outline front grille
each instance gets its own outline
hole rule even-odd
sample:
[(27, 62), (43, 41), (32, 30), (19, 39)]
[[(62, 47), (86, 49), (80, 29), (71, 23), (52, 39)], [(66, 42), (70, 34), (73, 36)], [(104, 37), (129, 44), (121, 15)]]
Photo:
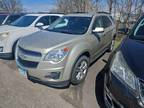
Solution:
[(19, 51), (24, 54), (32, 56), (41, 57), (42, 56), (41, 53), (34, 51), (27, 50), (22, 48), (19, 46)]
[(19, 57), (17, 58), (19, 59), (17, 59), (20, 64), (21, 65), (28, 68), (36, 68), (38, 66), (38, 62), (36, 62), (24, 60)]

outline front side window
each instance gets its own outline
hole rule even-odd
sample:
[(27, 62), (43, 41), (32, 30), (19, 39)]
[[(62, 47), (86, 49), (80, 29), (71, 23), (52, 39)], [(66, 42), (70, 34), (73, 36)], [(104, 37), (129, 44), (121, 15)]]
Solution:
[(0, 25), (1, 25), (7, 16), (8, 15), (0, 15)]
[(55, 21), (47, 30), (53, 32), (57, 32), (69, 34), (82, 34), (86, 33), (88, 29), (91, 22), (92, 17), (86, 17), (70, 16), (64, 16), (66, 17), (62, 17)]
[(27, 27), (31, 25), (37, 18), (37, 16), (23, 16), (21, 17), (17, 20), (10, 24), (13, 26), (22, 27)]
[(59, 17), (60, 16), (50, 16), (50, 24), (57, 20)]
[(98, 27), (102, 27), (102, 19), (99, 15), (99, 17), (96, 17), (96, 18), (93, 25), (93, 30)]
[(40, 18), (37, 23), (43, 23), (44, 25), (45, 26), (50, 24), (50, 16), (45, 16), (41, 18)]

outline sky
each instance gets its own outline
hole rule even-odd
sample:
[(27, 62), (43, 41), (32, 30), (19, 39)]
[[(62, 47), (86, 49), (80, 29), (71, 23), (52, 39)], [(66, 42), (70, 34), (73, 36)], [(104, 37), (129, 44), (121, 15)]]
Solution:
[(56, 8), (55, 3), (56, 5), (56, 0), (21, 0), (21, 1), (23, 5), (24, 10), (28, 12), (47, 12), (51, 10), (52, 9)]

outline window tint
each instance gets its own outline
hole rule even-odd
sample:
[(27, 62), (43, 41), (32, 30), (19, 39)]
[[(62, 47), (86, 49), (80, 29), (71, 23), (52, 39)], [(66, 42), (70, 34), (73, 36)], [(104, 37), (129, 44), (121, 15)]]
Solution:
[(6, 21), (5, 24), (9, 24), (13, 22), (22, 16), (20, 15), (10, 15)]
[(72, 16), (74, 17), (70, 16), (66, 16), (62, 17), (57, 20), (52, 24), (51, 24), (47, 30), (53, 32), (57, 32), (69, 34), (82, 34), (86, 33), (90, 24), (92, 18), (90, 17), (84, 17)]
[(50, 20), (50, 24), (57, 20), (59, 17), (60, 16), (49, 16), (51, 17)]
[(8, 15), (0, 15), (0, 25), (1, 25), (7, 16)]
[(29, 26), (36, 20), (37, 16), (23, 16), (21, 17), (17, 20), (10, 24), (13, 26), (24, 27), (28, 27)]
[(107, 16), (102, 16), (103, 26), (105, 28), (110, 27), (112, 24), (110, 20)]
[(100, 17), (96, 17), (95, 21), (93, 25), (93, 29), (95, 29), (97, 27), (102, 27), (102, 17), (98, 16)]
[(45, 26), (50, 24), (50, 16), (45, 16), (41, 18), (40, 18), (37, 23), (43, 23), (44, 25)]

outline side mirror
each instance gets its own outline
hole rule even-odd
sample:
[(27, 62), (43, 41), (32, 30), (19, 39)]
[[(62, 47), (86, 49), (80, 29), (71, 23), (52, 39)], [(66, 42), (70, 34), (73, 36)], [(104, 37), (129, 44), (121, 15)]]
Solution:
[(91, 31), (94, 33), (100, 33), (104, 32), (104, 28), (101, 27), (97, 27), (93, 30)]
[(118, 28), (118, 33), (121, 34), (125, 35), (128, 34), (129, 30), (129, 28), (120, 28), (119, 30)]
[(43, 25), (44, 27), (44, 24), (39, 22), (39, 23), (36, 24), (36, 27), (41, 28)]

